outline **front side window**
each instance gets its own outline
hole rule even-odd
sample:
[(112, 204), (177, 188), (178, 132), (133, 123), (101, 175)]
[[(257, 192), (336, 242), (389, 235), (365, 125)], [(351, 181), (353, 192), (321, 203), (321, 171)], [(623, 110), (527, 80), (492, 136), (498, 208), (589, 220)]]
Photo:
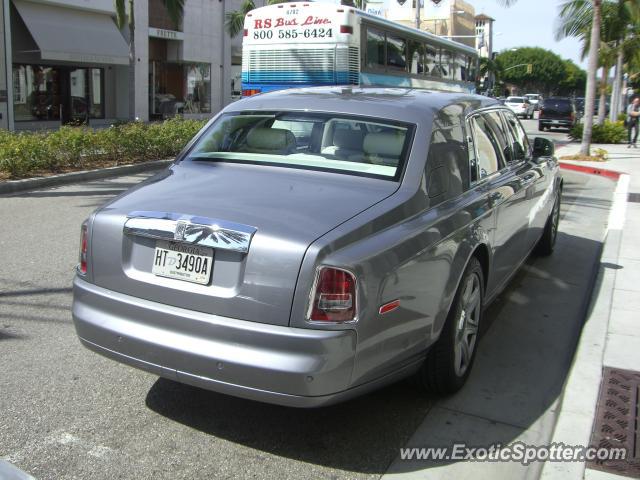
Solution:
[(513, 113), (509, 111), (502, 111), (508, 129), (511, 135), (512, 146), (511, 150), (512, 160), (517, 162), (525, 160), (531, 156), (531, 148), (525, 132), (521, 125)]
[(321, 113), (273, 112), (245, 112), (225, 114), (212, 124), (190, 152), (188, 161), (211, 161), (273, 165), (285, 167), (329, 171), (394, 180), (399, 180), (406, 159), (413, 129), (410, 125), (376, 119)]
[(496, 129), (495, 123), (491, 118), (486, 115), (478, 115), (471, 118), (471, 125), (475, 146), (476, 158), (478, 173), (478, 180), (488, 177), (502, 168), (501, 153), (501, 148)]
[(377, 30), (368, 28), (366, 34), (366, 66), (372, 68), (381, 67), (383, 68), (385, 64), (385, 36), (384, 32)]

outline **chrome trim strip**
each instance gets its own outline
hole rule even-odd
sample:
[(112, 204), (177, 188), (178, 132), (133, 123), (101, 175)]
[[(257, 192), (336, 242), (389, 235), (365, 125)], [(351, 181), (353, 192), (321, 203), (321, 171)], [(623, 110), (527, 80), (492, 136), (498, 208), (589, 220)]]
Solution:
[(229, 250), (244, 253), (248, 252), (252, 236), (258, 230), (254, 227), (222, 220), (171, 212), (145, 211), (134, 211), (128, 214), (123, 230), (125, 234), (198, 245), (218, 249)]

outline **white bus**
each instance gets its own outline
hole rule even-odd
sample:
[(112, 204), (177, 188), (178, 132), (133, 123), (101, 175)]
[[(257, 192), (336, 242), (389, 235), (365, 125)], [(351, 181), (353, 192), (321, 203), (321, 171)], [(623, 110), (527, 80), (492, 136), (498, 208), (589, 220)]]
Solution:
[(242, 81), (242, 96), (248, 96), (263, 92), (294, 87), (328, 85), (361, 85), (394, 86), (466, 92), (474, 93), (478, 56), (474, 48), (384, 19), (351, 7), (324, 3), (285, 3), (267, 6), (253, 10), (246, 15), (243, 34)]

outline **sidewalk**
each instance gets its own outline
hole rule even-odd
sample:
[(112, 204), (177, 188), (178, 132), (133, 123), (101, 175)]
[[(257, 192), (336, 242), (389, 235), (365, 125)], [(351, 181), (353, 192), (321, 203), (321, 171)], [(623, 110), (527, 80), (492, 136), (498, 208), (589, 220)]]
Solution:
[[(593, 430), (603, 438), (611, 438), (610, 444), (616, 447), (625, 446), (625, 436), (631, 441), (632, 449), (640, 438), (639, 433), (637, 405), (638, 380), (628, 395), (630, 402), (627, 418), (619, 412), (607, 413), (610, 418), (597, 423), (597, 409), (606, 407), (605, 396), (599, 396), (604, 373), (607, 369), (640, 370), (640, 323), (637, 318), (640, 307), (640, 251), (637, 247), (640, 242), (640, 194), (640, 149), (628, 149), (626, 145), (593, 145), (592, 148), (603, 148), (609, 152), (609, 162), (582, 162), (560, 161), (571, 164), (621, 172), (608, 222), (608, 228), (590, 308), (586, 319), (570, 373), (564, 388), (561, 406), (552, 441), (575, 445), (589, 445)], [(592, 468), (594, 464), (576, 463), (546, 463), (543, 469), (541, 479), (577, 479), (584, 478), (588, 480), (623, 479), (628, 477)], [(570, 144), (557, 151), (559, 157), (578, 153), (579, 144)], [(640, 467), (634, 470), (626, 470), (626, 474), (635, 478), (640, 477)], [(615, 395), (615, 391), (610, 388), (613, 382), (608, 382), (602, 389)], [(619, 427), (627, 432), (616, 439)]]

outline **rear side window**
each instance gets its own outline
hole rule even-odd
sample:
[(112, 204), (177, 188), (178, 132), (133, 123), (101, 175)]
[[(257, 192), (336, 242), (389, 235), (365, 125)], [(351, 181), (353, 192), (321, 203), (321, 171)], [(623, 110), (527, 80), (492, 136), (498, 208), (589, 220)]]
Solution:
[(463, 107), (456, 105), (451, 105), (441, 110), (434, 118), (433, 128), (429, 148), (426, 170), (426, 178), (427, 192), (432, 206), (459, 195), (468, 189), (470, 181), (469, 176), (469, 159), (466, 141), (461, 119), (463, 114)]
[(501, 149), (501, 144), (505, 143), (504, 139), (499, 140), (500, 134), (495, 121), (486, 114), (481, 114), (471, 118), (470, 122), (473, 135), (478, 173), (478, 180), (488, 177), (502, 168), (503, 164)]
[(531, 149), (528, 139), (521, 125), (513, 113), (509, 111), (502, 111), (506, 124), (510, 134), (511, 152), (512, 161), (518, 162), (525, 160), (530, 157)]

